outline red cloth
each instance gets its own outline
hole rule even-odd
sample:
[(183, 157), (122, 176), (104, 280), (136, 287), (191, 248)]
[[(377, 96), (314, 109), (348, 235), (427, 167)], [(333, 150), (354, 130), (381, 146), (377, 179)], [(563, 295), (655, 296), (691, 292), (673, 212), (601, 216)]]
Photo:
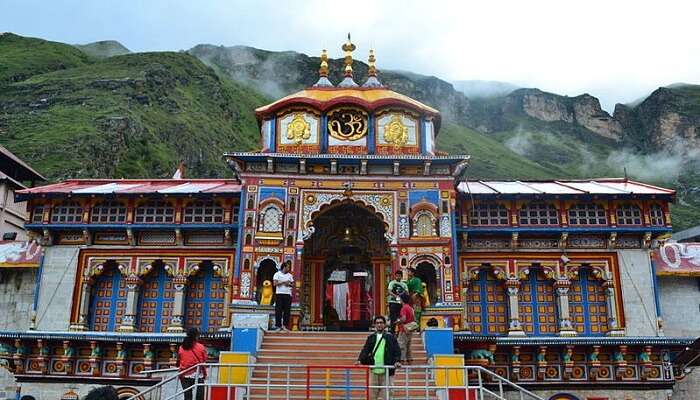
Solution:
[(348, 319), (351, 320), (361, 320), (362, 301), (361, 296), (361, 283), (357, 280), (353, 280), (348, 282), (349, 286), (348, 303), (349, 314)]
[(413, 308), (409, 304), (403, 303), (402, 307), (400, 311), (399, 316), (400, 320), (402, 320), (402, 324), (399, 325), (399, 332), (405, 331), (403, 325), (411, 322), (415, 322), (415, 316)]
[[(190, 350), (185, 350), (181, 345), (178, 350), (178, 355), (179, 371), (183, 371), (197, 364), (206, 363), (208, 357), (208, 353), (206, 347), (197, 341)], [(201, 368), (200, 373), (202, 373), (204, 378), (206, 376), (206, 368)]]

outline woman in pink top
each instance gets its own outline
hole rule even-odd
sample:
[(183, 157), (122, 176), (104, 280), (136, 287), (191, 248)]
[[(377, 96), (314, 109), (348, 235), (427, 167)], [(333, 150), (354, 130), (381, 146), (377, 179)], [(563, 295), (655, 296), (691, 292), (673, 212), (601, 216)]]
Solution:
[[(206, 363), (208, 356), (207, 348), (202, 344), (198, 342), (199, 332), (197, 328), (190, 328), (187, 332), (186, 336), (178, 350), (178, 366), (180, 373), (198, 364)], [(196, 389), (196, 400), (203, 400), (204, 396), (204, 387), (193, 388), (194, 383), (202, 383), (206, 377), (206, 367), (193, 368), (180, 376), (181, 385), (183, 389), (189, 389), (184, 392), (184, 400), (192, 400), (192, 394)]]
[(405, 329), (405, 325), (412, 322), (415, 322), (415, 316), (414, 311), (411, 305), (411, 299), (408, 294), (404, 293), (400, 296), (402, 302), (402, 306), (399, 313), (398, 328), (398, 341), (401, 351), (401, 361), (404, 363), (410, 363), (411, 359), (411, 342), (413, 331)]

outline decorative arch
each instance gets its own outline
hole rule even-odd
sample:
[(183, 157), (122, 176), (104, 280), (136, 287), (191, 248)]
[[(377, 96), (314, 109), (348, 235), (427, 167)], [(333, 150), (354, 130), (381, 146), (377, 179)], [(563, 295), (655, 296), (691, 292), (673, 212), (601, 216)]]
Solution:
[(88, 319), (87, 323), (90, 330), (95, 331), (115, 331), (117, 327), (121, 325), (121, 320), (125, 313), (127, 301), (127, 285), (125, 277), (122, 272), (126, 269), (113, 260), (109, 260), (92, 269), (93, 273), (90, 277), (92, 283), (90, 287), (90, 303), (88, 313)]
[(313, 221), (320, 212), (324, 212), (336, 206), (343, 204), (351, 203), (363, 208), (377, 216), (384, 225), (386, 239), (391, 243), (395, 242), (394, 216), (395, 214), (395, 201), (392, 194), (366, 193), (355, 194), (348, 188), (344, 193), (338, 192), (310, 192), (303, 195), (303, 202), (298, 241), (304, 241), (314, 233)]
[(225, 319), (226, 301), (226, 292), (225, 288), (226, 282), (225, 275), (221, 274), (221, 266), (210, 260), (205, 260), (197, 264), (198, 268), (191, 268), (188, 280), (185, 301), (185, 328), (197, 327), (201, 332), (214, 332), (218, 330)]
[(572, 267), (568, 272), (568, 276), (572, 283), (569, 293), (569, 301), (570, 319), (575, 330), (580, 334), (593, 336), (606, 334), (608, 327), (608, 306), (606, 290), (608, 282), (608, 273), (603, 266), (580, 264)]
[(432, 211), (424, 209), (417, 212), (412, 216), (411, 224), (412, 228), (412, 236), (417, 237), (435, 237), (438, 235), (437, 226), (437, 216)]
[(170, 324), (173, 316), (174, 306), (175, 289), (173, 280), (171, 279), (174, 274), (174, 267), (161, 260), (157, 260), (147, 264), (143, 268), (143, 284), (141, 288), (138, 309), (139, 309), (137, 326), (139, 332), (166, 332), (167, 328)]
[(465, 302), (468, 323), (473, 333), (487, 335), (505, 335), (508, 331), (508, 299), (504, 281), (505, 273), (499, 268), (486, 265), (468, 268), (469, 278)]
[(537, 336), (556, 335), (558, 331), (558, 322), (554, 283), (556, 275), (551, 267), (535, 264), (523, 269), (519, 272), (520, 284), (520, 288), (518, 292), (518, 300), (519, 314), (521, 326), (526, 334)]
[(259, 207), (260, 211), (258, 215), (257, 232), (273, 233), (281, 233), (284, 228), (284, 203), (275, 198), (269, 198), (262, 202)]

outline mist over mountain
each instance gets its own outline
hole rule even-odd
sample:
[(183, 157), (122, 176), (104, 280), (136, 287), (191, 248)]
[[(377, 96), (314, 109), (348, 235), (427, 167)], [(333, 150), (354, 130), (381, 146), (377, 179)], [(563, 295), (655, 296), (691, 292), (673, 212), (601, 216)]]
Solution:
[[(228, 172), (219, 159), (223, 151), (257, 150), (259, 134), (253, 108), (312, 85), (318, 78), (319, 58), (292, 51), (274, 52), (243, 46), (198, 45), (184, 52), (132, 53), (118, 42), (106, 41), (76, 46), (7, 34), (0, 35), (0, 142), (53, 180), (74, 177), (168, 177), (181, 159), (186, 161), (189, 177), (226, 176)], [(519, 88), (507, 83), (472, 80), (450, 83), (437, 77), (396, 70), (382, 70), (379, 63), (379, 78), (385, 86), (439, 109), (443, 115), (443, 128), (437, 139), (440, 150), (473, 155), (469, 179), (541, 179), (625, 176), (678, 189), (679, 197), (673, 209), (675, 229), (700, 224), (700, 86), (684, 84), (659, 88), (636, 104), (617, 104), (612, 114), (601, 108), (600, 101), (591, 95), (563, 96), (533, 88)], [(342, 59), (331, 59), (329, 79), (337, 84), (342, 78)], [(367, 77), (367, 64), (354, 60), (355, 81), (362, 83)]]
[(520, 87), (510, 83), (496, 81), (474, 80), (461, 80), (459, 81), (453, 81), (452, 83), (455, 89), (461, 92), (471, 98), (486, 98), (499, 97), (507, 95)]

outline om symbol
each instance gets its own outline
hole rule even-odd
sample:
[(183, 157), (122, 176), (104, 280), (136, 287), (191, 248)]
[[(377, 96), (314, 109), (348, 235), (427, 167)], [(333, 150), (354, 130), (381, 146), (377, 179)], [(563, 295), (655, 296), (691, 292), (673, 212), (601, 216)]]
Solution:
[(367, 132), (367, 123), (365, 114), (358, 110), (349, 110), (339, 110), (328, 115), (328, 128), (330, 135), (339, 140), (346, 141), (353, 141), (364, 137)]

